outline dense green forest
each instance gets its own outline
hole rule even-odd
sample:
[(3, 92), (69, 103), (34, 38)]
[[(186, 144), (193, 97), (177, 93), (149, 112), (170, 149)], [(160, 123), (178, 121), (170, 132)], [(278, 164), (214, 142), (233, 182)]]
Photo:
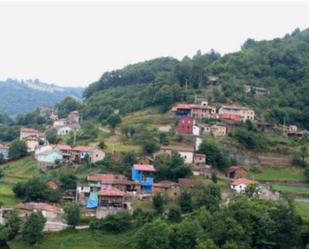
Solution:
[[(250, 38), (245, 42), (239, 52), (227, 54), (223, 56), (213, 50), (208, 53), (202, 54), (199, 50), (192, 58), (184, 57), (181, 61), (168, 57), (160, 58), (128, 66), (122, 69), (104, 73), (98, 81), (91, 84), (84, 92), (85, 104), (83, 108), (85, 118), (95, 118), (99, 120), (105, 120), (111, 108), (119, 110), (120, 114), (124, 114), (151, 106), (160, 106), (163, 112), (168, 110), (173, 103), (183, 101), (193, 101), (195, 95), (207, 96), (210, 101), (215, 104), (228, 103), (237, 103), (253, 107), (257, 112), (260, 119), (268, 121), (291, 124), (296, 124), (309, 129), (309, 101), (308, 97), (309, 89), (309, 28), (303, 31), (297, 30), (280, 38), (269, 41), (256, 41)], [(260, 96), (244, 93), (243, 88), (244, 84), (267, 88), (271, 93), (266, 96)]]

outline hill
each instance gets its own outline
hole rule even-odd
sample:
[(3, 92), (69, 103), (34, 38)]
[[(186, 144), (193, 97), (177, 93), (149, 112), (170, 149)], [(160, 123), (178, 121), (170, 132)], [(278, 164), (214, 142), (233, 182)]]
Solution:
[(0, 112), (5, 113), (9, 115), (16, 115), (22, 113), (34, 111), (38, 107), (47, 106), (52, 107), (58, 102), (69, 96), (80, 99), (82, 95), (83, 88), (60, 87), (52, 84), (48, 84), (35, 80), (20, 81), (9, 79), (5, 81), (0, 81)]
[[(84, 95), (86, 99), (84, 109), (85, 117), (94, 118), (101, 120), (105, 117), (107, 108), (101, 108), (108, 106), (118, 110), (122, 114), (143, 109), (150, 106), (160, 106), (162, 111), (166, 111), (174, 102), (185, 101), (193, 101), (195, 95), (202, 95), (208, 98), (213, 104), (220, 103), (233, 103), (251, 106), (257, 111), (259, 119), (281, 123), (296, 124), (305, 128), (309, 129), (309, 103), (308, 99), (309, 85), (309, 28), (303, 31), (297, 30), (280, 38), (268, 41), (256, 41), (250, 38), (245, 42), (240, 51), (222, 56), (214, 51), (204, 54), (199, 51), (192, 58), (186, 57), (179, 61), (173, 58), (160, 58), (128, 66), (122, 69), (105, 73), (98, 81), (93, 83), (85, 90)], [(243, 89), (245, 84), (268, 89), (270, 93), (266, 96), (259, 96), (245, 93)]]

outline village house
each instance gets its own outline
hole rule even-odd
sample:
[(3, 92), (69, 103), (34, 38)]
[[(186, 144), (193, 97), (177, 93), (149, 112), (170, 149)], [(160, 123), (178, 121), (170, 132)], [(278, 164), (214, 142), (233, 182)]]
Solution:
[(120, 208), (124, 208), (125, 196), (125, 192), (122, 191), (114, 187), (110, 186), (103, 186), (99, 192), (99, 203), (100, 207), (105, 207), (109, 208), (112, 207)]
[(21, 203), (16, 206), (16, 207), (19, 211), (20, 218), (21, 217), (25, 217), (29, 216), (32, 212), (41, 212), (44, 217), (49, 221), (54, 220), (58, 217), (58, 215), (62, 213), (62, 210), (56, 206), (45, 203), (39, 202), (29, 202), (27, 203)]
[(39, 151), (36, 150), (35, 153), (35, 157), (38, 162), (38, 166), (42, 169), (44, 170), (51, 169), (55, 167), (63, 162), (63, 158), (62, 154), (60, 150), (51, 146), (50, 145), (51, 149), (47, 149)]
[[(107, 191), (114, 192), (117, 190), (121, 191), (126, 194), (127, 193), (140, 193), (140, 187), (139, 183), (132, 181), (128, 180), (127, 176), (116, 174), (97, 174), (93, 175), (87, 176), (87, 182), (82, 184), (78, 184), (76, 190), (76, 199), (82, 203), (86, 203), (87, 208), (95, 208), (100, 206), (100, 202), (101, 198), (100, 192), (106, 194)], [(105, 190), (102, 192), (100, 191)]]
[(132, 168), (131, 177), (132, 175), (132, 180), (140, 184), (140, 188), (142, 193), (150, 193), (153, 191), (154, 177), (153, 175), (156, 170), (155, 169), (153, 165), (135, 164), (134, 164)]
[(212, 106), (209, 105), (207, 101), (203, 101), (199, 104), (184, 104), (186, 103), (176, 105), (172, 108), (172, 112), (174, 112), (176, 116), (180, 117), (183, 116), (190, 116), (195, 119), (211, 118), (215, 118), (216, 116), (216, 108)]
[(0, 154), (4, 155), (3, 156), (3, 159), (6, 160), (10, 159), (9, 158), (9, 146), (4, 144), (0, 144)]
[(243, 167), (235, 166), (231, 166), (226, 173), (226, 177), (230, 178), (228, 179), (232, 179), (245, 178), (247, 175), (247, 170)]
[(45, 138), (44, 133), (32, 128), (21, 128), (20, 131), (20, 140), (25, 141), (25, 144), (26, 142), (28, 152), (32, 152), (36, 150), (35, 149), (46, 142)]
[(256, 95), (261, 96), (269, 94), (269, 90), (265, 88), (252, 86), (248, 85), (244, 85), (244, 92), (247, 93), (254, 93)]
[(80, 116), (78, 111), (73, 111), (69, 113), (67, 118), (65, 118), (59, 119), (54, 121), (53, 126), (57, 130), (57, 134), (60, 136), (66, 135), (73, 131), (77, 131), (80, 130), (80, 125), (79, 120), (80, 122)]
[(82, 162), (86, 157), (86, 155), (88, 155), (91, 163), (95, 163), (104, 159), (105, 157), (105, 153), (103, 150), (89, 146), (76, 146), (71, 149), (72, 156), (72, 160), (75, 162)]
[(12, 211), (13, 211), (13, 208), (7, 207), (5, 207), (0, 204), (0, 225), (5, 225), (7, 221), (6, 217), (7, 217), (8, 214)]
[(253, 121), (255, 120), (255, 114), (254, 110), (251, 109), (246, 107), (230, 106), (222, 106), (218, 111), (220, 119), (228, 119), (236, 121), (244, 121), (248, 120)]
[(184, 116), (180, 118), (176, 129), (177, 133), (182, 134), (192, 134), (194, 122), (193, 118), (189, 116)]
[(179, 198), (181, 193), (180, 189), (179, 184), (176, 183), (171, 181), (160, 181), (162, 182), (154, 183), (153, 188), (153, 192), (158, 192), (163, 194), (166, 199), (171, 200), (175, 200)]
[(243, 193), (247, 187), (251, 185), (257, 183), (254, 181), (250, 180), (246, 178), (240, 178), (233, 180), (230, 185), (230, 188), (237, 193)]
[(171, 156), (173, 152), (174, 153), (177, 153), (183, 158), (185, 163), (187, 164), (191, 164), (193, 163), (194, 149), (193, 147), (188, 147), (176, 145), (171, 145), (167, 146), (161, 146), (159, 153), (156, 154), (158, 154), (162, 153), (167, 154)]
[(219, 123), (214, 123), (216, 124), (211, 124), (210, 126), (211, 134), (216, 137), (219, 137), (226, 136), (227, 132), (227, 128), (225, 124)]

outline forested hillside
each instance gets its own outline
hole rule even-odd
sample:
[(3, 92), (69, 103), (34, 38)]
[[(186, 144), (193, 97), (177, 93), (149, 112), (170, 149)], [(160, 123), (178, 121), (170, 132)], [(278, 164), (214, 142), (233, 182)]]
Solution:
[[(309, 130), (309, 72), (309, 29), (302, 31), (297, 29), (292, 33), (287, 35), (283, 38), (279, 38), (269, 41), (256, 41), (250, 38), (245, 42), (240, 51), (222, 56), (214, 51), (203, 54), (199, 51), (192, 58), (186, 57), (179, 61), (172, 58), (160, 58), (128, 66), (120, 70), (104, 73), (100, 79), (89, 86), (83, 94), (86, 99), (84, 107), (85, 118), (96, 118), (100, 120), (108, 117), (107, 113), (111, 108), (119, 110), (121, 114), (143, 109), (149, 106), (160, 106), (162, 111), (166, 111), (175, 102), (193, 100), (194, 95), (205, 95), (212, 103), (237, 103), (250, 106), (255, 109), (262, 120), (290, 123), (295, 123)], [(266, 96), (259, 96), (244, 93), (243, 88), (244, 84), (267, 88), (271, 93)]]
[(73, 97), (77, 99), (81, 98), (82, 94), (83, 88), (69, 88), (61, 87), (54, 85), (43, 83), (37, 80), (18, 81), (9, 79), (5, 81), (0, 82), (0, 113), (4, 113), (10, 115), (15, 115), (20, 113), (33, 112), (36, 108), (44, 106), (51, 107), (68, 96)]

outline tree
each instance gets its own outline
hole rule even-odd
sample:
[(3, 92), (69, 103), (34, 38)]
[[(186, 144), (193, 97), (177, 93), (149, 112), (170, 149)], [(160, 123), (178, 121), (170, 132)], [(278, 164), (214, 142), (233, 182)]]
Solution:
[(112, 114), (107, 118), (106, 122), (107, 120), (108, 125), (110, 125), (114, 130), (116, 126), (121, 123), (122, 120), (121, 119), (119, 115), (117, 114)]
[(304, 173), (308, 180), (309, 180), (309, 167), (308, 165), (305, 169)]
[(0, 248), (2, 242), (5, 242), (11, 239), (15, 239), (14, 238), (17, 234), (20, 228), (21, 221), (16, 210), (13, 210), (6, 215), (6, 221), (5, 225), (0, 225)]
[(64, 189), (74, 189), (74, 190), (76, 189), (77, 181), (77, 177), (75, 175), (69, 174), (65, 174), (60, 177), (60, 181), (63, 185)]
[(47, 200), (53, 202), (57, 201), (59, 198), (59, 193), (56, 191), (48, 187), (45, 180), (44, 179), (36, 178), (32, 178), (25, 182), (19, 182), (14, 185), (13, 190), (13, 191), (17, 197), (22, 198), (27, 201), (32, 201)]
[(6, 161), (3, 154), (1, 152), (0, 155), (0, 164), (2, 164), (6, 162)]
[(156, 159), (154, 163), (156, 167), (156, 175), (158, 179), (163, 180), (169, 180), (176, 181), (180, 178), (184, 178), (188, 177), (192, 175), (192, 168), (184, 163), (184, 161), (182, 157), (177, 153), (174, 153), (170, 156), (163, 154), (161, 155), (156, 157)]
[(257, 184), (251, 184), (245, 188), (245, 195), (250, 198), (253, 197), (258, 196), (259, 192), (259, 188)]
[(23, 141), (16, 140), (12, 142), (9, 149), (9, 157), (11, 160), (18, 159), (27, 155), (27, 146), (25, 142)]
[(188, 213), (186, 212), (191, 212), (193, 207), (192, 196), (193, 195), (189, 192), (185, 191), (181, 193), (179, 202), (182, 212)]
[(144, 141), (146, 142), (143, 144), (143, 151), (147, 154), (151, 154), (158, 150), (159, 149), (159, 145), (154, 141), (150, 141), (152, 140), (148, 141)]
[(107, 146), (103, 140), (99, 142), (98, 147), (103, 150), (107, 148)]
[(304, 163), (305, 161), (306, 163), (305, 159), (308, 155), (308, 150), (307, 146), (303, 146), (302, 145), (300, 154)]
[(65, 214), (65, 218), (69, 226), (75, 227), (80, 221), (80, 208), (77, 204), (73, 203), (69, 203), (65, 205), (64, 210)]
[(207, 241), (203, 240), (198, 241), (197, 245), (196, 245), (195, 249), (219, 249), (213, 241), (214, 240), (209, 239), (205, 240)]
[(212, 172), (211, 175), (211, 179), (213, 183), (217, 183), (218, 180), (217, 175), (215, 172)]
[(75, 99), (71, 97), (67, 97), (64, 99), (55, 106), (57, 113), (60, 118), (64, 118), (71, 112), (77, 110), (79, 110), (81, 106), (79, 102)]
[(157, 193), (153, 196), (153, 201), (152, 199), (153, 206), (156, 210), (159, 213), (163, 213), (164, 207), (164, 203), (165, 201), (162, 195), (159, 192)]
[(50, 144), (57, 144), (58, 142), (57, 130), (55, 129), (50, 129), (45, 132), (45, 136), (47, 140)]
[(170, 248), (173, 249), (191, 249), (195, 248), (198, 239), (202, 231), (201, 227), (200, 226), (197, 221), (190, 219), (185, 218), (181, 223), (173, 225), (170, 230), (169, 236)]
[(175, 206), (170, 207), (168, 214), (168, 220), (172, 222), (179, 222), (181, 219), (181, 211), (179, 207), (174, 205)]
[(23, 240), (30, 244), (34, 244), (43, 238), (43, 233), (44, 225), (46, 221), (41, 212), (32, 212), (27, 218), (22, 231), (22, 236)]
[(207, 154), (207, 163), (220, 170), (225, 170), (229, 165), (229, 159), (227, 155), (219, 146), (216, 142), (209, 140), (204, 140), (200, 146), (198, 151), (204, 154)]
[(208, 186), (206, 186), (202, 183), (201, 183), (194, 189), (194, 193), (196, 201), (197, 206), (202, 207), (200, 206), (204, 206), (211, 212), (218, 211), (221, 200), (221, 191), (219, 186), (215, 184), (212, 184)]
[(168, 234), (169, 228), (167, 224), (161, 220), (156, 220), (151, 223), (146, 223), (137, 233), (135, 237), (136, 249), (169, 249), (169, 243)]

